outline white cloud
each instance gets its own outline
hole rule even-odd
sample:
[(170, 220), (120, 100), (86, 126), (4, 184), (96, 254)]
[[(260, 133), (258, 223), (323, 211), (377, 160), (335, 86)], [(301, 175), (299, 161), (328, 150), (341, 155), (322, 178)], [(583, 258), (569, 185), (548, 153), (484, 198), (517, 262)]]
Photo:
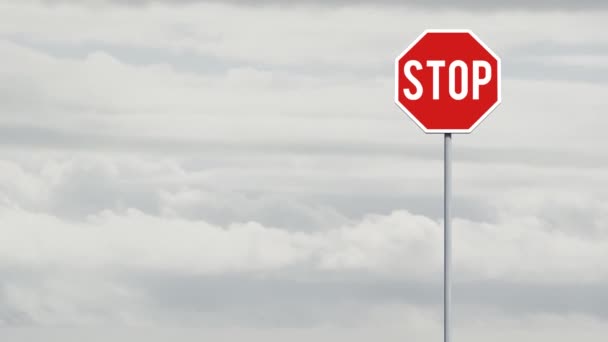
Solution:
[[(261, 327), (275, 322), (311, 332), (327, 328), (337, 334), (343, 334), (342, 327), (359, 321), (390, 322), (384, 329), (388, 339), (399, 336), (430, 336), (438, 332), (439, 317), (442, 228), (441, 222), (400, 210), (386, 215), (368, 215), (359, 221), (321, 231), (295, 231), (281, 227), (269, 227), (253, 222), (233, 223), (221, 226), (174, 216), (149, 215), (133, 209), (120, 213), (105, 211), (81, 221), (67, 221), (48, 214), (36, 213), (6, 205), (1, 208), (0, 266), (5, 280), (0, 290), (0, 320), (10, 327), (16, 324), (54, 326), (110, 325), (114, 327), (160, 325), (165, 327), (215, 322), (220, 326), (247, 327), (267, 334)], [(533, 213), (545, 203), (530, 203), (524, 207), (511, 203), (511, 213), (494, 223), (457, 219), (454, 226), (455, 271), (459, 312), (459, 332), (474, 341), (490, 336), (496, 326), (522, 338), (552, 336), (549, 328), (558, 321), (574, 330), (601, 326), (606, 313), (599, 307), (587, 304), (582, 294), (561, 300), (557, 310), (545, 297), (534, 298), (536, 289), (551, 293), (567, 291), (596, 291), (608, 278), (603, 266), (608, 258), (608, 236), (605, 231), (591, 238)], [(605, 228), (607, 216), (605, 204), (601, 212), (591, 208), (585, 213)], [(509, 296), (518, 290), (521, 302), (513, 309), (493, 292)], [(578, 316), (572, 318), (559, 310), (564, 304)], [(363, 334), (375, 332), (378, 325), (363, 325)], [(408, 325), (391, 325), (397, 317)], [(331, 331), (321, 330), (318, 336), (331, 336)]]
[[(91, 216), (84, 222), (67, 222), (46, 214), (35, 214), (18, 208), (4, 207), (0, 214), (5, 225), (0, 258), (3, 264), (22, 267), (75, 267), (79, 269), (119, 268), (199, 274), (221, 274), (235, 272), (275, 271), (305, 265), (317, 270), (343, 271), (348, 270), (363, 271), (413, 279), (429, 279), (441, 269), (441, 223), (400, 210), (386, 216), (371, 215), (359, 222), (322, 231), (290, 232), (288, 227), (266, 227), (254, 222), (233, 223), (225, 226), (216, 226), (201, 220), (186, 220), (175, 217), (151, 216), (131, 208), (121, 215), (108, 211)], [(537, 216), (511, 216), (496, 223), (482, 223), (457, 219), (455, 223), (456, 265), (469, 280), (502, 279), (526, 283), (559, 284), (604, 282), (608, 276), (600, 267), (608, 257), (606, 253), (608, 241), (605, 233), (592, 238), (563, 230), (561, 225)], [(602, 210), (596, 220), (606, 220), (606, 205)]]

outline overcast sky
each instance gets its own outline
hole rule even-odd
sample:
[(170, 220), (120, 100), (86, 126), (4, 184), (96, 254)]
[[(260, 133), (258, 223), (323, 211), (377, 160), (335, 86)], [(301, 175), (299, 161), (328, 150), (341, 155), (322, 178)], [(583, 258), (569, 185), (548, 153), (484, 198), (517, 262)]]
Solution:
[(458, 7), (450, 1), (185, 1), (0, 1), (0, 338), (4, 341), (215, 341), (440, 341), (442, 334), (442, 136), (423, 133), (393, 102), (393, 59), (426, 28), (470, 28), (503, 59), (503, 104), (471, 134), (454, 136), (454, 336), (456, 341), (605, 341), (608, 334), (608, 126), (608, 12), (606, 1), (465, 1)]

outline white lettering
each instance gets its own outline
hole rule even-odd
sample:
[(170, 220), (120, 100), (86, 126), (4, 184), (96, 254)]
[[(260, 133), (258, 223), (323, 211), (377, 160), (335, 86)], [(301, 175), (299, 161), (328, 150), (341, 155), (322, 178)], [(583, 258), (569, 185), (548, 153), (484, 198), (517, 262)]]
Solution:
[(428, 66), (426, 67), (431, 67), (433, 71), (433, 100), (438, 100), (439, 98), (439, 83), (440, 85), (439, 68), (446, 66), (445, 65), (445, 61), (443, 60), (428, 60), (426, 64)]
[[(455, 100), (460, 100), (464, 99), (467, 95), (468, 91), (468, 69), (466, 63), (460, 60), (456, 60), (450, 64), (449, 71), (449, 92), (451, 97)], [(456, 92), (456, 83), (455, 78), (456, 68), (460, 68), (461, 72), (461, 76), (460, 93)]]
[[(478, 101), (479, 97), (479, 90), (480, 86), (488, 84), (491, 79), (491, 68), (490, 64), (486, 61), (482, 60), (473, 60), (472, 81), (472, 85), (473, 99)], [(484, 77), (480, 79), (480, 70), (482, 67), (484, 70)]]
[(418, 70), (422, 69), (422, 65), (419, 61), (415, 60), (410, 60), (405, 63), (404, 68), (404, 72), (405, 76), (412, 84), (416, 89), (413, 94), (409, 88), (403, 89), (404, 96), (410, 100), (417, 100), (421, 98), (423, 91), (422, 85), (418, 79), (412, 75), (411, 70), (412, 66)]

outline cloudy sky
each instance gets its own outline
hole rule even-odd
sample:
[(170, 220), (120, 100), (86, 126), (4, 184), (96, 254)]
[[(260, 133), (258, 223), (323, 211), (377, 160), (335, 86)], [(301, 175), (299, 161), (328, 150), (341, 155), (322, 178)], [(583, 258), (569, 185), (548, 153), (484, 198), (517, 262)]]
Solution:
[(5, 1), (0, 2), (0, 339), (9, 341), (196, 341), (207, 340), (252, 341), (440, 341), (442, 334), (442, 137), (425, 134), (393, 104), (393, 58), (426, 28), (471, 28), (503, 59), (503, 104), (471, 134), (454, 136), (454, 339), (461, 341), (605, 341), (608, 329), (608, 136), (604, 133), (608, 120), (608, 7), (604, 1), (464, 1), (457, 7), (450, 1), (277, 1), (67, 1)]

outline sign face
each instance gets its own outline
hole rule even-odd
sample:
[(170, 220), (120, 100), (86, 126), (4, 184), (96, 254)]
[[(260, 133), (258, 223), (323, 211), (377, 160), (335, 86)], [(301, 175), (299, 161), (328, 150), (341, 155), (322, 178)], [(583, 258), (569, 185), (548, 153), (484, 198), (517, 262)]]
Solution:
[(395, 103), (426, 133), (469, 133), (501, 103), (501, 71), (500, 58), (485, 45), (475, 34), (468, 30), (426, 30), (395, 59)]

